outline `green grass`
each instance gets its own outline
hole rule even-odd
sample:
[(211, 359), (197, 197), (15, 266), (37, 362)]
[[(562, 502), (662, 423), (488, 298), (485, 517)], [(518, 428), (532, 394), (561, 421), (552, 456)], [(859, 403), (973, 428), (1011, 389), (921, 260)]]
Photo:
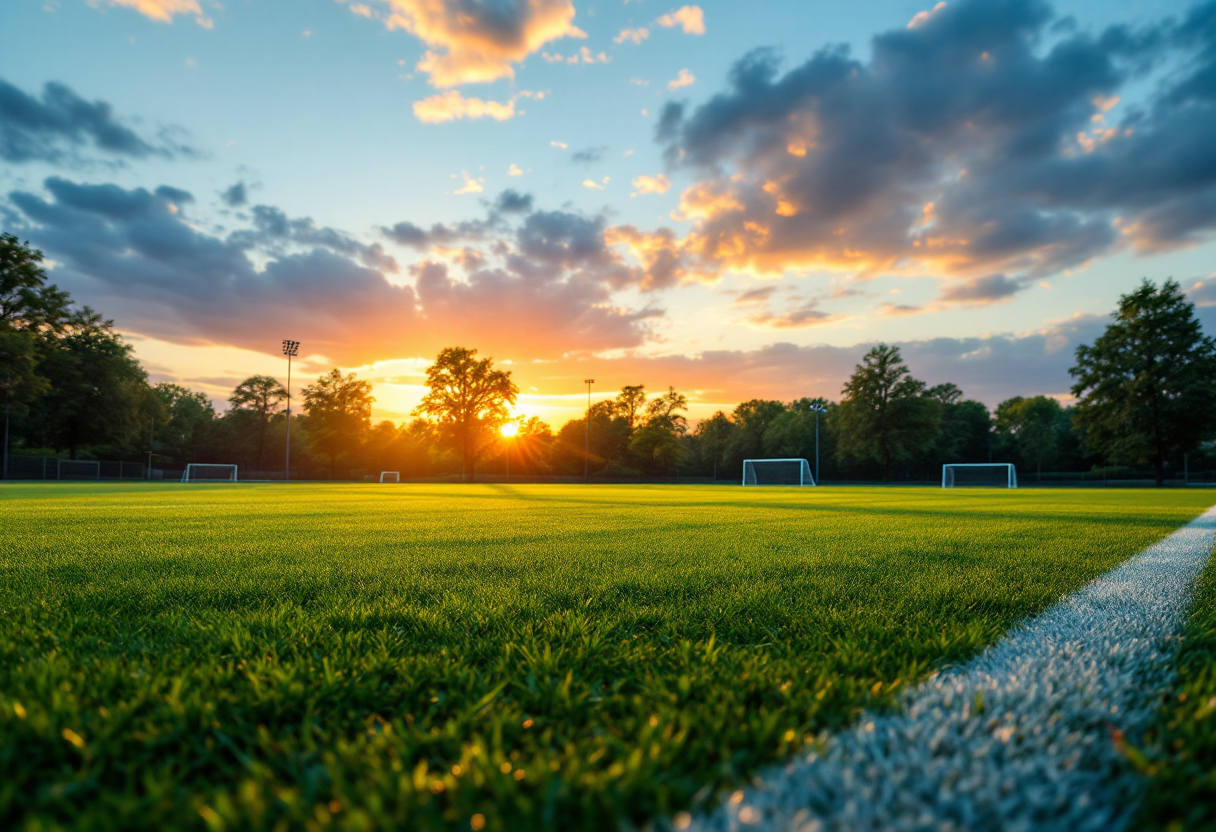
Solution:
[(1216, 561), (1211, 561), (1197, 582), (1195, 600), (1177, 662), (1179, 676), (1162, 707), (1158, 722), (1142, 755), (1133, 754), (1133, 758), (1150, 778), (1147, 796), (1134, 828), (1140, 830), (1167, 830), (1173, 832), (1216, 829)]
[(942, 491), (938, 489), (761, 489), (655, 486), (66, 486), (0, 488), (0, 829), (374, 828), (447, 829), (506, 829), (613, 829), (699, 804), (869, 706), (880, 707), (935, 667), (967, 657), (1015, 624), (1199, 514), (1212, 497), (1191, 491)]

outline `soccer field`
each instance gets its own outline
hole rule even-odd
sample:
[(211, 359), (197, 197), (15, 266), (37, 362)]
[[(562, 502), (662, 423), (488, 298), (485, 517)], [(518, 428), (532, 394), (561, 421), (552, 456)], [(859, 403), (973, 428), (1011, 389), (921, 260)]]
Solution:
[(1200, 514), (1213, 500), (1205, 491), (1001, 490), (504, 485), (137, 485), (0, 485), (0, 828), (272, 828), (276, 821), (346, 829), (612, 829), (701, 805), (866, 707), (881, 707), (912, 682), (997, 640), (1006, 630)]

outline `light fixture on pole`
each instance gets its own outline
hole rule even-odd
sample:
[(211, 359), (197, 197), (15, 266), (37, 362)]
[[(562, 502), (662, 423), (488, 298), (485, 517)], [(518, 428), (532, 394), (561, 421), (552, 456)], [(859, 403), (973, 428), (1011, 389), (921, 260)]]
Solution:
[(815, 413), (815, 484), (819, 486), (820, 482), (819, 443), (819, 414), (827, 412), (827, 408), (819, 404), (811, 404), (811, 411)]
[(587, 384), (588, 396), (588, 400), (587, 413), (585, 427), (585, 450), (584, 481), (589, 482), (589, 430), (591, 414), (590, 412), (591, 406), (591, 387), (595, 379), (585, 379), (584, 383)]
[(286, 438), (285, 467), (285, 481), (290, 481), (290, 439), (291, 417), (291, 361), (293, 357), (297, 356), (300, 342), (293, 340), (283, 339), (282, 344), (283, 354), (288, 358), (287, 395)]

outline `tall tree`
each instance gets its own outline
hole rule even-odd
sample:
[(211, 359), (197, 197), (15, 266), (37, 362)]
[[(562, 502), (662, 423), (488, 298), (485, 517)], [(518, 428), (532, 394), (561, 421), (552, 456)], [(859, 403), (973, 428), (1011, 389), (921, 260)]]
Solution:
[(733, 435), (737, 428), (725, 413), (717, 411), (710, 418), (701, 420), (696, 427), (692, 438), (695, 451), (702, 473), (712, 475), (716, 480), (719, 473), (719, 466), (725, 466), (729, 464), (727, 456)]
[[(32, 403), (49, 389), (49, 383), (38, 367), (39, 339), (61, 329), (68, 302), (66, 294), (53, 285), (48, 285), (42, 264), (43, 254), (10, 234), (0, 234), (0, 417), (3, 421), (0, 452), (7, 460), (12, 420), (24, 416)], [(8, 471), (0, 471), (1, 477)]]
[(676, 391), (674, 387), (669, 387), (667, 392), (647, 402), (646, 407), (646, 418), (647, 424), (659, 424), (678, 435), (683, 435), (687, 429), (687, 423), (686, 418), (678, 412), (687, 408), (687, 399), (685, 395)]
[(907, 457), (935, 440), (940, 426), (942, 402), (926, 394), (926, 384), (913, 378), (903, 361), (898, 347), (880, 344), (868, 352), (844, 386), (839, 412), (839, 452), (847, 457), (873, 459), (881, 463), (884, 481), (889, 481), (891, 462)]
[(257, 439), (256, 444), (255, 469), (261, 470), (267, 430), (273, 418), (286, 398), (287, 394), (283, 386), (273, 377), (262, 375), (255, 375), (239, 383), (228, 399), (235, 410), (249, 413), (254, 421)]
[(1153, 462), (1158, 487), (1164, 485), (1164, 468), (1169, 455), (1194, 450), (1199, 443), (1216, 435), (1216, 340), (1204, 335), (1193, 309), (1177, 282), (1168, 279), (1160, 289), (1146, 279), (1137, 289), (1121, 297), (1113, 321), (1092, 345), (1078, 346), (1075, 366), (1069, 370), (1076, 380), (1072, 390), (1077, 397), (1075, 420), (1084, 431), (1086, 446), (1111, 458)]
[(108, 445), (117, 451), (139, 441), (148, 392), (145, 372), (133, 356), (131, 348), (113, 328), (113, 323), (87, 307), (70, 315), (61, 331), (45, 338), (39, 372), (48, 379), (50, 390), (35, 404), (35, 418), (31, 420), (30, 431), (56, 449), (68, 450), (74, 460), (83, 446)]
[[(161, 382), (154, 386), (152, 391), (155, 401), (159, 403), (163, 418), (157, 432), (159, 436), (158, 444), (166, 456), (171, 457), (176, 464), (183, 466), (191, 462), (228, 462), (226, 459), (202, 459), (209, 454), (209, 430), (218, 416), (207, 395), (177, 384)], [(146, 429), (148, 423), (144, 422), (141, 426)]]
[(371, 406), (375, 400), (371, 393), (371, 384), (357, 378), (353, 372), (344, 376), (337, 367), (302, 391), (308, 416), (309, 443), (317, 453), (328, 458), (331, 479), (336, 475), (336, 466), (338, 458), (347, 458), (359, 451), (370, 427)]
[(428, 391), (414, 412), (437, 423), (457, 448), (462, 460), (465, 481), (474, 482), (476, 459), (494, 437), (494, 431), (509, 419), (509, 406), (516, 402), (519, 390), (512, 381), (510, 372), (494, 369), (492, 358), (478, 359), (476, 350), (459, 347), (450, 347), (442, 350), (433, 364), (427, 369), (426, 384)]
[(639, 418), (646, 402), (646, 394), (643, 385), (626, 385), (614, 400), (616, 414), (625, 419), (631, 432), (637, 427)]
[(1055, 399), (1040, 395), (1029, 398), (1014, 397), (1001, 403), (996, 410), (996, 426), (998, 431), (1010, 437), (1024, 463), (1034, 465), (1040, 482), (1043, 464), (1054, 464), (1058, 456), (1059, 446), (1058, 428), (1063, 410)]

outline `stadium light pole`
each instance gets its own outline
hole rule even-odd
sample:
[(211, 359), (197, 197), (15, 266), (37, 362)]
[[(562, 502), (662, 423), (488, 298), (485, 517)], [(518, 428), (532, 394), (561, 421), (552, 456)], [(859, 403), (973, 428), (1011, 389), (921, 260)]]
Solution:
[(589, 483), (589, 436), (591, 397), (591, 387), (595, 379), (584, 379), (587, 385), (588, 397), (587, 413), (585, 425), (585, 432), (584, 481)]
[(287, 403), (286, 430), (285, 473), (285, 481), (290, 481), (290, 443), (291, 411), (291, 359), (297, 355), (300, 344), (298, 341), (283, 339), (282, 343), (283, 353), (288, 359)]
[(815, 485), (821, 484), (820, 473), (819, 448), (819, 414), (828, 412), (825, 406), (817, 404), (813, 404), (810, 409), (815, 413), (815, 457), (816, 461), (815, 468)]

